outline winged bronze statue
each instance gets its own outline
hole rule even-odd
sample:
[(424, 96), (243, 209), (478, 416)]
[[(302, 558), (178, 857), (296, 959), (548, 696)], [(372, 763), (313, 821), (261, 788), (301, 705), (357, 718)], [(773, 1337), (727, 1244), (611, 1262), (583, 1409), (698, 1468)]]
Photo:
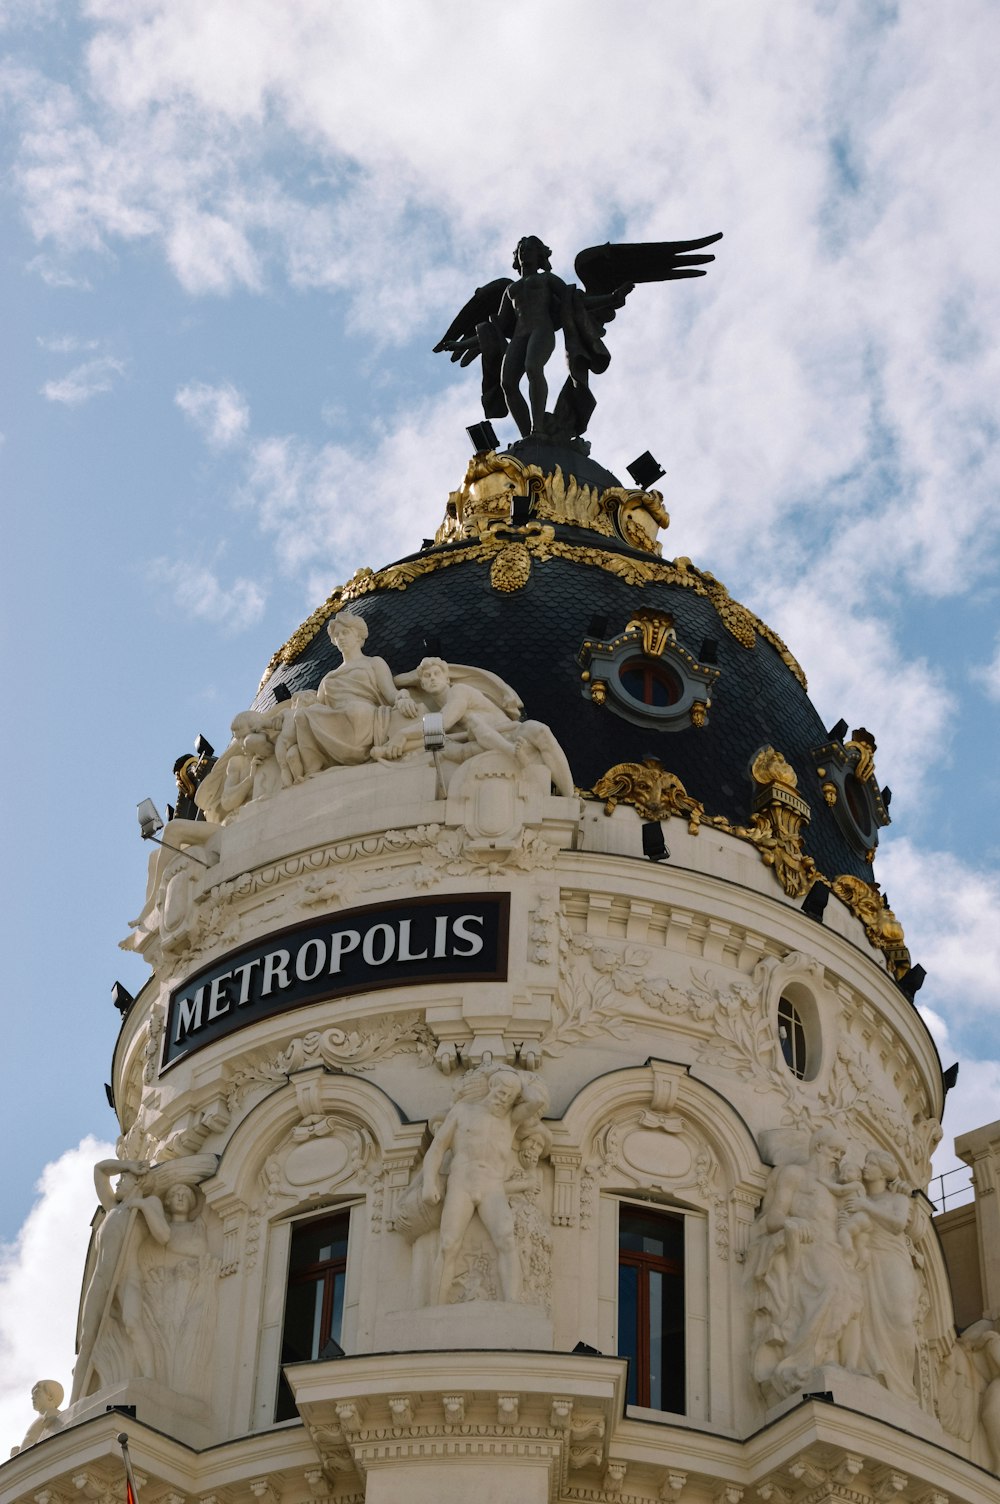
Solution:
[[(605, 330), (637, 283), (700, 277), (715, 255), (697, 254), (721, 238), (721, 233), (688, 241), (598, 245), (579, 252), (573, 265), (580, 285), (565, 282), (551, 271), (551, 252), (536, 235), (523, 237), (515, 248), (513, 265), (518, 279), (500, 277), (480, 288), (461, 310), (434, 349), (447, 352), (464, 366), (479, 357), (482, 362), (482, 399), (486, 418), (512, 417), (522, 435), (566, 440), (584, 434), (596, 402), (589, 385), (590, 372), (603, 373), (611, 359), (604, 342)], [(554, 351), (557, 331), (562, 330), (569, 373), (551, 414), (545, 411), (549, 392), (544, 369)], [(527, 375), (527, 401), (519, 388)]]

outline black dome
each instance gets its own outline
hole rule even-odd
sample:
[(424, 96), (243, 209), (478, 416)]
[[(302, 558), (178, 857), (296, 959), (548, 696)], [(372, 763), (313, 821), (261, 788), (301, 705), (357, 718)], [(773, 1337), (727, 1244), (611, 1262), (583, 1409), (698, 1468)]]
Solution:
[[(773, 745), (795, 769), (799, 791), (811, 807), (811, 821), (804, 831), (804, 849), (828, 878), (847, 873), (872, 882), (871, 864), (851, 845), (823, 797), (814, 753), (831, 740), (798, 677), (776, 646), (757, 633), (752, 648), (736, 640), (708, 595), (662, 579), (636, 585), (610, 571), (633, 563), (640, 571), (661, 564), (653, 556), (583, 528), (555, 526), (550, 535), (569, 557), (534, 556), (524, 585), (507, 591), (496, 589), (479, 539), (440, 545), (415, 555), (348, 590), (346, 604), (369, 624), (368, 652), (384, 657), (395, 674), (413, 668), (427, 653), (489, 669), (511, 684), (524, 702), (526, 716), (548, 723), (566, 752), (577, 787), (588, 791), (614, 764), (656, 757), (711, 814), (746, 826), (755, 789), (749, 765), (762, 746)], [(609, 625), (596, 635), (614, 638), (641, 608), (671, 613), (680, 647), (699, 660), (705, 639), (714, 639), (719, 676), (713, 687), (707, 725), (674, 731), (634, 724), (589, 699), (578, 655), (599, 617)], [(337, 594), (289, 642), (260, 691), (255, 709), (272, 706), (279, 684), (293, 691), (313, 688), (341, 660), (322, 625), (340, 603)], [(529, 536), (514, 527), (504, 534), (513, 542)]]

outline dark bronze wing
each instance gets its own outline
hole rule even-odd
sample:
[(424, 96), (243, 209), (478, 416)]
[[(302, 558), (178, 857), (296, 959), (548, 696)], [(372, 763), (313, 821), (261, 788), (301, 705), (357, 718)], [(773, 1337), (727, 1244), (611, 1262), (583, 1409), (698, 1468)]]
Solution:
[(576, 274), (588, 295), (607, 295), (628, 284), (704, 276), (703, 267), (715, 259), (714, 255), (693, 254), (723, 238), (720, 232), (704, 238), (674, 242), (606, 244), (585, 249), (578, 254), (574, 263)]
[(478, 325), (497, 315), (505, 291), (514, 279), (501, 277), (478, 289), (455, 317), (442, 338), (434, 347), (434, 353), (450, 350), (452, 360), (462, 360), (463, 365), (476, 357), (478, 352), (451, 348), (458, 342), (475, 336)]

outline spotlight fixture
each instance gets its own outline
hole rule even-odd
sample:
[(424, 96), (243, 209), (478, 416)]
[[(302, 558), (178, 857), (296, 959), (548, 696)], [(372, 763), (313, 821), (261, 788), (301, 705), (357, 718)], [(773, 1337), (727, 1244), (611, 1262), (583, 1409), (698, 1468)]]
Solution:
[(945, 1096), (956, 1086), (959, 1075), (959, 1062), (955, 1061), (942, 1075), (942, 1082)]
[(466, 430), (472, 443), (474, 453), (478, 454), (497, 449), (498, 442), (497, 437), (491, 423), (487, 421), (467, 426)]
[(644, 856), (655, 862), (663, 861), (669, 858), (669, 852), (666, 846), (661, 823), (656, 821), (643, 821), (642, 826), (642, 844)]
[(840, 719), (827, 733), (829, 741), (842, 741), (848, 730), (848, 725), (845, 719)]
[(214, 756), (214, 748), (203, 734), (199, 733), (194, 742), (194, 749), (200, 758), (207, 759)]
[(426, 551), (432, 547), (434, 542), (433, 538), (423, 538), (421, 544), (421, 552)]
[(921, 965), (917, 964), (910, 967), (897, 982), (899, 988), (911, 1003), (914, 1002), (916, 993), (922, 986), (926, 978), (926, 969)]
[(155, 839), (157, 833), (164, 828), (164, 823), (155, 805), (151, 799), (145, 798), (137, 806), (137, 815), (142, 839)]
[(531, 496), (513, 496), (511, 500), (511, 523), (515, 526), (525, 526), (529, 520), (531, 509)]
[(441, 640), (439, 634), (427, 634), (423, 640), (423, 645), (424, 655), (430, 657), (441, 657)]
[(443, 717), (441, 712), (429, 712), (424, 715), (422, 722), (424, 749), (430, 751), (438, 751), (443, 748), (445, 741), (443, 723)]
[(287, 684), (283, 683), (279, 683), (275, 687), (273, 691), (275, 699), (278, 703), (285, 703), (291, 699), (292, 693)]
[[(154, 803), (149, 797), (139, 802), (137, 806), (137, 816), (139, 823), (142, 840), (152, 840), (157, 844), (165, 847), (166, 843), (158, 839), (157, 832), (164, 828), (164, 823)], [(205, 867), (214, 865), (186, 849), (171, 845), (168, 849)]]
[(600, 1350), (580, 1340), (571, 1351), (575, 1354), (593, 1356), (603, 1356)]
[(318, 1356), (318, 1361), (329, 1361), (344, 1358), (346, 1355), (345, 1351), (337, 1341), (331, 1336), (320, 1350)]
[(702, 641), (699, 652), (699, 663), (714, 665), (718, 663), (718, 646), (717, 639), (709, 637), (705, 637)]
[(606, 638), (608, 627), (608, 617), (605, 615), (596, 614), (591, 617), (587, 630), (587, 635), (598, 640), (602, 640)]
[(115, 1103), (113, 1089), (110, 1083), (104, 1083), (104, 1088), (108, 1104), (112, 1111), (115, 1111)]
[(666, 473), (648, 450), (626, 466), (627, 472), (641, 489), (645, 490)]
[(115, 981), (111, 989), (112, 1003), (124, 1019), (135, 1002), (135, 998), (120, 981)]
[(814, 882), (808, 891), (801, 906), (801, 911), (818, 922), (822, 923), (824, 912), (830, 896), (830, 890), (826, 885), (819, 882)]
[(881, 798), (884, 807), (887, 811), (891, 803), (892, 793), (892, 789), (887, 785), (881, 789)]
[(176, 811), (174, 805), (167, 803), (165, 807), (167, 823), (171, 822), (176, 816)]

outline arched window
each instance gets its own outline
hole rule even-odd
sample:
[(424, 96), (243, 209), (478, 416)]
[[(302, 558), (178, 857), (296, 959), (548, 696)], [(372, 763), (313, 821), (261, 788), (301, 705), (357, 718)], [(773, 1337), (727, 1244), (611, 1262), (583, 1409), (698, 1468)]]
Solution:
[(682, 1414), (686, 1408), (686, 1368), (683, 1216), (623, 1204), (619, 1205), (618, 1354), (629, 1359), (627, 1403)]

